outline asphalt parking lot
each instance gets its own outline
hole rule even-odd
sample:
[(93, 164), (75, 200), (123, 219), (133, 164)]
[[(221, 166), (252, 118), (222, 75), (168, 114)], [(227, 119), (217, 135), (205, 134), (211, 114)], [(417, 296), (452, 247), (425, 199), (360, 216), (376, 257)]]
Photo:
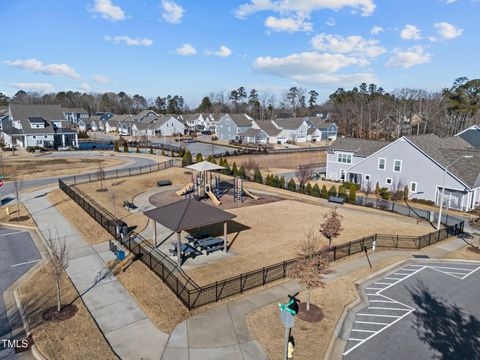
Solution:
[[(18, 279), (39, 261), (41, 257), (33, 241), (29, 232), (24, 230), (5, 228), (0, 228), (0, 295), (6, 290)], [(0, 296), (0, 359), (7, 358), (13, 358), (11, 349), (4, 349), (2, 339), (9, 339), (11, 336), (11, 331), (6, 316), (5, 306), (3, 300), (3, 296)]]
[(356, 359), (383, 360), (387, 359), (406, 360), (429, 360), (433, 358), (454, 360), (467, 359), (480, 359), (480, 263), (453, 261), (439, 261), (437, 262), (411, 262), (378, 277), (362, 285), (362, 289), (365, 293), (368, 300), (368, 305), (361, 305), (351, 310), (346, 319), (342, 336), (347, 342), (343, 355), (344, 359), (352, 360)]

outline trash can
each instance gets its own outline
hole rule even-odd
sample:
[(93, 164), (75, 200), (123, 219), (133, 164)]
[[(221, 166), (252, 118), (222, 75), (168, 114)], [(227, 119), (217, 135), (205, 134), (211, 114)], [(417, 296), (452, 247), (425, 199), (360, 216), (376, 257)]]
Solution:
[(117, 255), (117, 260), (122, 261), (125, 259), (125, 251), (123, 250), (118, 250)]

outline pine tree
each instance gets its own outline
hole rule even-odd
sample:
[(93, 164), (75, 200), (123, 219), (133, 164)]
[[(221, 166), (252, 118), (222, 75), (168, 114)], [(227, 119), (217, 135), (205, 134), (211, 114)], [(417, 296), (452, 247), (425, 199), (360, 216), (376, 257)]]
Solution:
[(346, 189), (344, 185), (340, 185), (338, 189), (338, 195), (339, 197), (343, 197), (345, 200), (347, 197)]
[(278, 188), (279, 186), (280, 188), (280, 180), (278, 176), (279, 175), (275, 175), (274, 180), (274, 186)]
[(124, 153), (128, 153), (129, 151), (127, 143), (125, 142), (123, 147), (123, 151)]
[(119, 146), (119, 142), (117, 141), (115, 141), (114, 146), (114, 151), (116, 152), (120, 152)]
[(333, 196), (333, 197), (337, 196), (337, 190), (335, 186), (333, 184), (328, 191), (328, 197)]
[(296, 188), (297, 190), (296, 184), (292, 177), (288, 182), (287, 189), (290, 191), (296, 191)]
[(312, 195), (316, 197), (320, 197), (321, 195), (321, 191), (319, 186), (318, 183), (315, 183), (312, 189)]
[(254, 178), (254, 182), (261, 183), (263, 183), (263, 178), (261, 173), (259, 169), (257, 169), (256, 171), (255, 169)]
[(150, 147), (150, 154), (154, 154), (154, 150), (153, 147)]
[(379, 182), (377, 182), (376, 185), (375, 189), (375, 193), (376, 197), (379, 197), (380, 195), (381, 187), (380, 189)]
[(187, 150), (184, 155), (182, 159), (182, 166), (187, 166), (192, 164), (192, 156), (190, 151), (188, 150)]
[(197, 153), (196, 158), (196, 162), (199, 163), (197, 162), (201, 162), (203, 161), (203, 157), (201, 153)]
[(136, 153), (140, 153), (141, 152), (138, 146), (136, 149)]
[(246, 179), (246, 174), (244, 166), (242, 165), (239, 170), (238, 172), (238, 176), (243, 179)]
[(348, 202), (351, 204), (355, 204), (356, 202), (356, 193), (355, 186), (352, 185), (350, 188), (348, 198)]
[(179, 157), (183, 158), (185, 154), (185, 152), (184, 148), (180, 148), (179, 153)]
[(279, 186), (281, 189), (285, 189), (285, 184), (286, 182), (284, 177), (283, 175), (280, 179)]
[(305, 188), (305, 193), (308, 195), (312, 195), (312, 187), (310, 183), (307, 183), (307, 186)]
[(225, 167), (226, 171), (225, 169), (225, 174), (229, 175), (233, 172), (232, 171), (228, 162), (227, 159), (224, 158), (223, 161), (223, 165), (220, 165), (224, 167)]
[(326, 185), (323, 185), (321, 190), (320, 197), (326, 199), (329, 197), (329, 193), (327, 189)]
[(233, 176), (239, 176), (239, 171), (235, 162), (234, 161), (232, 168), (232, 172)]

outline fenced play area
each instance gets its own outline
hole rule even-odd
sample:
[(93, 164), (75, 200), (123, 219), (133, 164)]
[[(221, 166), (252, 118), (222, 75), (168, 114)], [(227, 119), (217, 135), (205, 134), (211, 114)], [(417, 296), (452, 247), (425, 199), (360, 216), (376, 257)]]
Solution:
[[(162, 225), (156, 226), (150, 225), (151, 236), (146, 236), (128, 228), (128, 218), (120, 219), (99, 202), (100, 198), (78, 188), (71, 180), (65, 181), (59, 180), (59, 187), (111, 234), (114, 239), (130, 253), (137, 256), (166, 283), (187, 308), (195, 308), (286, 277), (288, 269), (295, 261), (297, 247), (304, 237), (306, 225), (318, 225), (323, 219), (323, 215), (331, 209), (331, 205), (291, 200), (257, 191), (250, 196), (243, 194), (246, 184), (236, 178), (220, 176), (214, 170), (175, 168), (170, 174), (179, 174), (173, 185), (154, 189), (158, 180), (164, 175), (162, 171), (148, 175), (152, 187), (136, 191), (153, 193), (148, 199), (151, 209), (137, 215), (147, 217)], [(397, 248), (418, 249), (457, 234), (463, 230), (463, 223), (458, 221), (439, 231), (432, 231), (432, 227), (427, 222), (385, 211), (350, 206), (337, 209), (343, 217), (345, 230), (328, 251), (329, 257), (332, 261), (362, 252), (365, 247), (370, 248), (375, 240), (377, 248)], [(221, 204), (216, 204), (207, 192), (212, 193)], [(175, 211), (161, 211), (168, 206), (175, 206)], [(183, 257), (195, 252), (195, 257)], [(159, 166), (171, 167), (173, 164)]]

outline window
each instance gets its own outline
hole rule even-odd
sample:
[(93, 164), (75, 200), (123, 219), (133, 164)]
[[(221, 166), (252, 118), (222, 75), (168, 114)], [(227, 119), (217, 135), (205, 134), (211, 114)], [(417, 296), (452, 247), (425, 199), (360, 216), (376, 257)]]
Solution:
[(393, 171), (396, 172), (401, 172), (402, 162), (401, 160), (394, 160)]
[(36, 136), (32, 136), (33, 139), (36, 139)]
[(364, 176), (365, 181), (369, 181), (370, 179), (370, 175), (366, 174)]
[(352, 163), (352, 154), (340, 153), (338, 153), (337, 156), (337, 162), (341, 163), (345, 163), (350, 164)]
[(378, 169), (381, 170), (385, 170), (386, 160), (385, 158), (379, 158), (378, 161)]
[(393, 181), (392, 182), (392, 178), (386, 178), (386, 183), (387, 185), (391, 185)]
[(415, 193), (417, 192), (417, 183), (415, 182), (411, 182), (410, 185), (410, 192)]

